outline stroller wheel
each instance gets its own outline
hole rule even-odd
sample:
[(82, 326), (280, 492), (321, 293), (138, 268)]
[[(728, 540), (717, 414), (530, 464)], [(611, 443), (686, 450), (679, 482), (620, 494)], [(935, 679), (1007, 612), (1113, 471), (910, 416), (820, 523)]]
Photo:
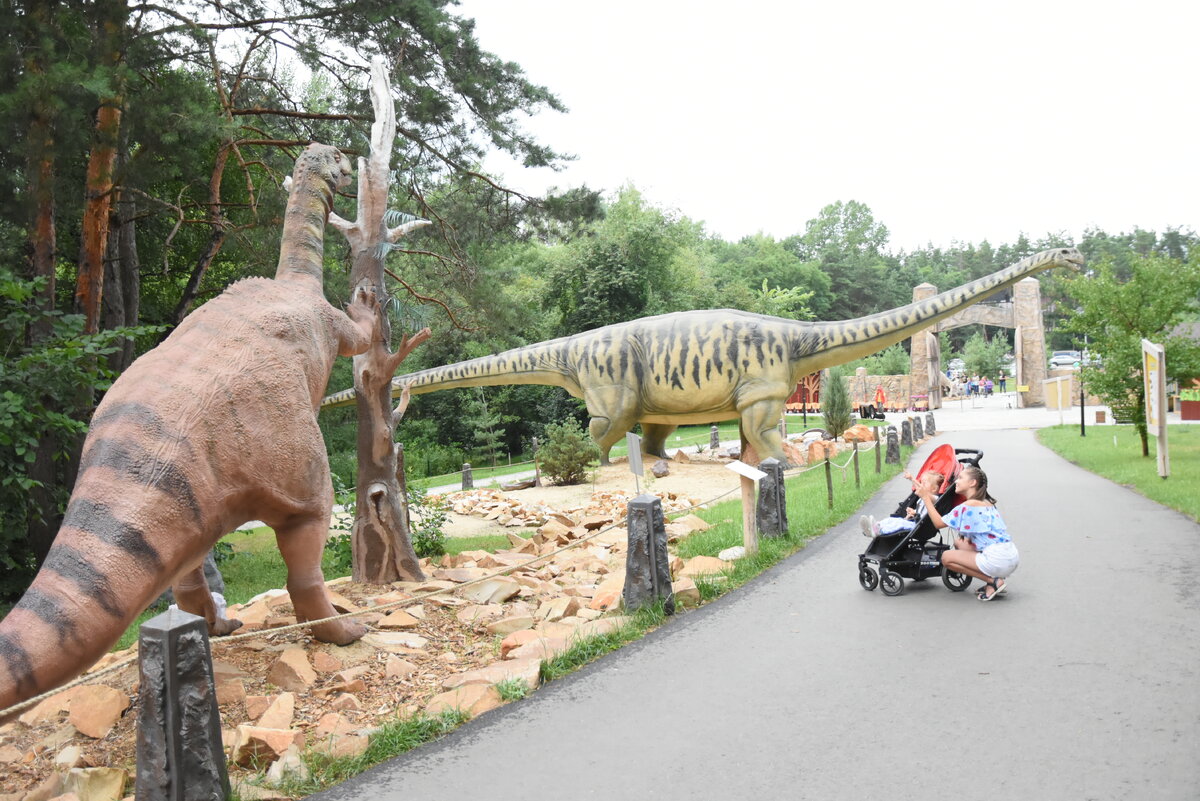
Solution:
[(891, 571), (883, 570), (880, 575), (880, 588), (884, 595), (896, 597), (904, 592), (904, 582), (901, 576)]
[(954, 592), (960, 592), (968, 588), (972, 582), (972, 577), (968, 575), (958, 573), (944, 568), (942, 575), (942, 581), (947, 588)]
[(862, 587), (868, 591), (873, 591), (878, 585), (879, 581), (879, 577), (875, 571), (870, 567), (865, 565), (861, 565), (859, 571), (859, 580)]

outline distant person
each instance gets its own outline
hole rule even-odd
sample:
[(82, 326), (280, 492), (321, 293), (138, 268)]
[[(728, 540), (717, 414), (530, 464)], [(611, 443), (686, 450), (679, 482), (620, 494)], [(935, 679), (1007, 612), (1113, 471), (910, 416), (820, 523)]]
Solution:
[(977, 593), (979, 601), (990, 601), (1007, 590), (1007, 579), (1019, 565), (1019, 554), (1007, 531), (1006, 526), (995, 505), (995, 500), (987, 491), (987, 475), (977, 466), (966, 466), (960, 473), (955, 484), (956, 493), (968, 499), (943, 517), (935, 508), (933, 493), (922, 483), (917, 489), (917, 494), (926, 504), (928, 516), (938, 529), (949, 527), (956, 532), (955, 546), (942, 552), (942, 563), (948, 570), (984, 580), (986, 586)]
[(985, 376), (983, 380), (984, 392), (984, 396), (991, 396), (993, 393), (994, 385), (991, 379)]
[(1006, 384), (1007, 378), (1003, 370), (999, 375), (997, 379), (1000, 393), (1005, 393), (1006, 389)]

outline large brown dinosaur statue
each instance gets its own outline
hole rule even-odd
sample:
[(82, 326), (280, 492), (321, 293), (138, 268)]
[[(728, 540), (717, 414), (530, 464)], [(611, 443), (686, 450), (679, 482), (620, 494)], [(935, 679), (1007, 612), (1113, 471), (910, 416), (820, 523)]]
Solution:
[[(1080, 268), (1084, 257), (1074, 247), (1042, 251), (1005, 269), (920, 302), (870, 316), (835, 322), (801, 322), (726, 309), (672, 313), (613, 325), (488, 356), (397, 377), (393, 383), (393, 397), (408, 383), (414, 395), (457, 387), (515, 384), (558, 385), (586, 402), (592, 435), (606, 464), (609, 448), (641, 421), (646, 452), (664, 456), (666, 439), (678, 425), (740, 418), (742, 434), (759, 455), (770, 455), (786, 463), (777, 426), (786, 400), (804, 375), (876, 352), (1031, 275), (1056, 267)], [(321, 407), (345, 406), (355, 397), (353, 388), (326, 398)]]
[[(211, 633), (227, 634), (241, 624), (219, 616), (204, 578), (201, 561), (217, 540), (244, 522), (258, 518), (273, 527), (288, 570), (287, 588), (300, 621), (334, 616), (320, 569), (333, 498), (326, 454), (315, 413), (337, 355), (351, 356), (367, 349), (375, 328), (375, 298), (359, 292), (345, 314), (327, 303), (322, 292), (323, 236), (335, 189), (349, 182), (350, 164), (335, 148), (313, 143), (298, 159), (284, 223), (280, 258), (275, 280), (256, 278), (240, 281), (187, 317), (163, 343), (137, 360), (112, 386), (95, 412), (83, 449), (77, 482), (53, 547), (29, 589), (0, 624), (0, 711), (68, 681), (103, 655), (150, 602), (171, 585), (180, 608), (205, 617)], [(320, 640), (345, 644), (363, 635), (362, 626), (337, 620), (313, 626)]]

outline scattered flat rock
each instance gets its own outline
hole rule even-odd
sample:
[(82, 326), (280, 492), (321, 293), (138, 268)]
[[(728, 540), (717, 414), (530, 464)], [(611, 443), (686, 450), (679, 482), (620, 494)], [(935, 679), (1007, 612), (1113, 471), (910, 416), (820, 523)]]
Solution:
[(499, 604), (492, 604), (480, 605), (476, 604), (465, 607), (456, 613), (456, 619), (465, 625), (471, 625), (500, 617), (504, 614), (504, 607)]
[(325, 673), (335, 672), (343, 668), (342, 662), (331, 654), (323, 650), (317, 650), (312, 653), (311, 663), (316, 672)]
[(290, 646), (283, 651), (280, 656), (270, 669), (266, 677), (268, 681), (283, 690), (294, 692), (304, 692), (316, 681), (317, 677), (315, 672), (309, 662), (304, 648), (300, 646)]
[(94, 739), (100, 739), (108, 734), (130, 704), (129, 696), (113, 688), (102, 685), (81, 685), (72, 699), (69, 719), (71, 724), (83, 734)]
[(511, 650), (505, 658), (510, 659), (526, 659), (535, 658), (541, 660), (549, 660), (566, 651), (572, 646), (567, 638), (551, 637), (538, 637), (538, 638)]
[(694, 514), (688, 514), (671, 522), (687, 525), (693, 531), (702, 531), (711, 528), (711, 524)]
[(70, 770), (63, 781), (63, 791), (77, 795), (80, 801), (121, 801), (128, 777), (124, 770), (105, 767), (75, 768)]
[(301, 731), (286, 729), (269, 729), (241, 724), (237, 728), (234, 741), (231, 747), (231, 761), (242, 767), (248, 767), (254, 764), (262, 765), (276, 760), (292, 746), (302, 750), (305, 743), (305, 734)]
[(391, 630), (411, 628), (419, 625), (420, 621), (406, 610), (399, 609), (384, 617), (378, 624), (379, 628)]
[(734, 546), (720, 551), (717, 558), (720, 560), (730, 561), (739, 559), (745, 556), (745, 546)]
[(504, 636), (513, 633), (513, 632), (532, 628), (534, 624), (534, 617), (527, 615), (517, 615), (500, 619), (491, 623), (487, 624), (486, 628), (489, 633)]
[(223, 705), (244, 701), (247, 696), (243, 679), (232, 678), (221, 682), (216, 685), (216, 695), (218, 704)]
[(540, 659), (521, 659), (519, 660), (507, 660), (482, 668), (452, 675), (443, 681), (443, 687), (447, 690), (470, 684), (478, 684), (493, 685), (514, 677), (523, 680), (529, 689), (535, 689), (540, 683)]
[(290, 729), (294, 720), (295, 706), (295, 694), (291, 692), (284, 692), (271, 699), (269, 704), (262, 714), (256, 721), (255, 725), (261, 728), (276, 729)]
[(267, 773), (267, 781), (273, 785), (278, 785), (289, 779), (303, 781), (308, 778), (309, 772), (301, 756), (300, 749), (293, 744), (273, 763)]
[(400, 632), (370, 632), (362, 638), (362, 642), (375, 648), (395, 653), (408, 653), (415, 649), (422, 649), (428, 644), (428, 640), (414, 633)]
[(680, 572), (680, 577), (694, 577), (700, 575), (720, 574), (731, 567), (730, 563), (714, 557), (702, 556), (697, 556), (686, 561), (684, 566)]
[(33, 727), (45, 721), (53, 719), (60, 713), (69, 710), (71, 700), (83, 687), (77, 686), (47, 698), (19, 716), (18, 720), (27, 726)]
[(701, 601), (700, 593), (693, 579), (689, 577), (684, 577), (672, 582), (672, 590), (676, 603), (683, 607), (695, 607), (699, 605)]
[(630, 623), (632, 619), (627, 616), (613, 616), (583, 623), (577, 627), (574, 634), (575, 638), (583, 638), (611, 633)]
[(501, 643), (501, 659), (506, 658), (511, 651), (541, 637), (541, 633), (528, 629), (516, 631), (510, 634), (503, 639)]
[(445, 711), (456, 709), (473, 718), (500, 706), (503, 702), (498, 692), (493, 686), (485, 684), (468, 684), (445, 692), (435, 696), (425, 705), (425, 713), (434, 717)]
[(401, 658), (395, 655), (389, 655), (385, 669), (385, 677), (392, 679), (406, 679), (418, 669), (416, 665)]
[(81, 766), (83, 761), (83, 755), (81, 747), (77, 745), (69, 745), (62, 749), (54, 758), (54, 764), (57, 770), (67, 770)]
[(498, 576), (461, 589), (462, 597), (478, 604), (499, 604), (509, 600), (518, 594), (520, 587), (516, 580), (505, 576)]
[(659, 459), (651, 466), (651, 471), (654, 476), (658, 478), (664, 478), (670, 474), (670, 468), (668, 462), (663, 459)]

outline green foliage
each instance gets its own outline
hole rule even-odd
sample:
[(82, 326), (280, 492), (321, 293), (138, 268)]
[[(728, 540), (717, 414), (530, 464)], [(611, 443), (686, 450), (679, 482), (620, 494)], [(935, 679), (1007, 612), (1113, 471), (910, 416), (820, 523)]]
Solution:
[(982, 334), (975, 332), (967, 341), (964, 347), (962, 357), (965, 363), (965, 370), (968, 376), (990, 377), (994, 379), (1000, 373), (1003, 357), (1007, 350), (1008, 344), (1004, 339), (997, 337), (988, 342), (983, 338)]
[(907, 375), (910, 368), (910, 355), (899, 342), (886, 349), (853, 362), (846, 366), (847, 372), (852, 372), (859, 367), (866, 367), (868, 375), (880, 375), (884, 376), (899, 375)]
[(502, 700), (508, 702), (520, 700), (526, 697), (530, 693), (530, 688), (524, 679), (517, 677), (510, 677), (501, 681), (494, 685)]
[(498, 454), (504, 434), (504, 429), (499, 427), (501, 420), (500, 415), (492, 411), (489, 407), (486, 394), (483, 387), (477, 387), (476, 392), (478, 404), (475, 416), (469, 419), (469, 424), (474, 430), (475, 442), (479, 450), (490, 462), (491, 466), (495, 467)]
[(446, 552), (445, 543), (446, 537), (442, 529), (448, 519), (448, 505), (440, 499), (430, 499), (426, 492), (413, 482), (408, 482), (407, 492), (411, 531), (411, 543), (418, 557), (434, 557)]
[[(14, 597), (24, 591), (36, 570), (36, 556), (25, 536), (28, 526), (51, 511), (40, 506), (33, 491), (40, 488), (49, 490), (54, 508), (64, 509), (68, 494), (61, 485), (47, 486), (34, 470), (40, 447), (52, 458), (51, 476), (61, 473), (87, 427), (83, 419), (92, 408), (77, 409), (77, 403), (109, 387), (113, 376), (104, 357), (117, 351), (126, 338), (152, 332), (153, 328), (117, 329), (93, 335), (82, 335), (83, 317), (40, 310), (35, 299), (44, 282), (21, 280), (6, 268), (0, 267), (0, 418), (0, 568), (0, 597)], [(26, 342), (25, 331), (40, 325), (49, 328), (45, 336)]]
[(556, 484), (565, 485), (580, 483), (586, 479), (588, 470), (599, 457), (599, 450), (575, 420), (569, 420), (558, 424), (551, 424), (546, 427), (546, 440), (538, 452), (538, 459), (541, 471)]
[(852, 412), (850, 394), (844, 379), (845, 371), (840, 365), (828, 369), (823, 378), (820, 397), (822, 413), (828, 431), (838, 438), (852, 424)]
[(1079, 277), (1066, 283), (1066, 291), (1078, 308), (1066, 318), (1063, 328), (1081, 338), (1085, 333), (1089, 340), (1089, 350), (1103, 360), (1100, 365), (1085, 366), (1082, 371), (1083, 379), (1089, 390), (1103, 399), (1118, 416), (1130, 415), (1142, 441), (1144, 455), (1150, 455), (1144, 414), (1145, 402), (1142, 372), (1141, 341), (1146, 339), (1164, 346), (1167, 370), (1170, 377), (1184, 382), (1200, 375), (1200, 343), (1172, 331), (1177, 324), (1196, 312), (1200, 295), (1200, 251), (1193, 251), (1189, 262), (1183, 262), (1159, 254), (1135, 255), (1124, 261), (1128, 276), (1123, 279), (1114, 260), (1106, 259), (1097, 264), (1093, 275)]

